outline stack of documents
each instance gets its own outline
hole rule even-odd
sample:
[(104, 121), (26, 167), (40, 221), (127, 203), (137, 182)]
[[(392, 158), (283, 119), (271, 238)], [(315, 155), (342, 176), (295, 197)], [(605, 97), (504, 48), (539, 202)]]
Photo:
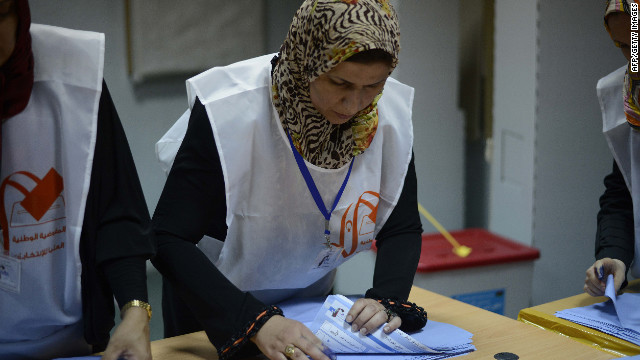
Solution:
[(353, 298), (349, 298), (339, 295), (332, 295), (324, 299), (298, 299), (279, 304), (286, 317), (298, 320), (306, 325), (317, 336), (337, 355), (337, 359), (359, 359), (365, 353), (368, 360), (388, 359), (401, 360), (407, 359), (418, 360), (444, 359), (474, 351), (475, 347), (471, 343), (473, 334), (450, 324), (440, 323), (430, 320), (421, 331), (409, 335), (399, 330), (386, 334), (382, 331), (382, 327), (365, 336), (351, 330), (351, 325), (344, 320), (353, 303)]
[[(298, 320), (311, 329), (336, 355), (336, 360), (364, 359), (371, 360), (431, 360), (448, 358), (472, 352), (476, 349), (472, 344), (472, 333), (452, 325), (429, 320), (424, 328), (420, 331), (410, 335), (403, 332), (398, 329), (390, 334), (383, 334), (382, 327), (364, 337), (358, 332), (351, 332), (351, 325), (345, 321), (346, 315), (357, 297), (345, 297), (341, 295), (332, 295), (326, 298), (296, 299), (277, 304), (283, 311), (287, 318)], [(67, 360), (97, 360), (101, 357), (87, 356), (89, 357), (68, 358)]]
[(640, 302), (640, 293), (625, 293), (620, 295), (616, 295), (614, 284), (613, 276), (609, 275), (607, 281), (605, 296), (611, 298), (605, 302), (556, 312), (554, 316), (571, 321), (584, 326), (592, 328), (635, 344), (640, 346)]

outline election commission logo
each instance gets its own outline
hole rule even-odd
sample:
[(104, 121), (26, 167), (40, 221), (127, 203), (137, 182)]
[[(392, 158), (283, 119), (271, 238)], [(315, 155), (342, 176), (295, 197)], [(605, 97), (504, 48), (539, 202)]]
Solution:
[(2, 206), (0, 210), (0, 223), (2, 230), (4, 252), (8, 253), (11, 247), (16, 247), (20, 250), (12, 256), (20, 259), (24, 259), (45, 256), (64, 247), (64, 236), (66, 232), (65, 213), (65, 202), (62, 193), (64, 189), (63, 178), (55, 169), (52, 168), (41, 178), (32, 173), (25, 171), (16, 172), (6, 177), (0, 185), (0, 202)]
[(340, 244), (331, 244), (343, 248), (342, 255), (345, 259), (359, 251), (358, 248), (362, 250), (370, 248), (374, 239), (375, 228), (379, 199), (379, 193), (371, 191), (365, 191), (358, 199), (356, 203), (350, 204), (341, 219)]

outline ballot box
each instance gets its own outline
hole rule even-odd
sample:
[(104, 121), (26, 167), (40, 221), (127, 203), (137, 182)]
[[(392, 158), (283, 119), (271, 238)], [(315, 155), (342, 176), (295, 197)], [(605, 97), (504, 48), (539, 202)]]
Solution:
[[(523, 245), (485, 230), (475, 228), (450, 232), (456, 241), (462, 245), (471, 248), (470, 255), (461, 258), (452, 251), (453, 247), (441, 234), (423, 234), (421, 255), (414, 281), (414, 285), (502, 315), (516, 319), (519, 310), (530, 306), (533, 271), (533, 261), (539, 257), (539, 251), (535, 248)], [(372, 279), (375, 260), (375, 245), (373, 250), (360, 253), (337, 269), (333, 292), (346, 295), (362, 294), (372, 286)]]
[(471, 248), (469, 255), (463, 258), (455, 254), (450, 243), (440, 234), (424, 234), (422, 238), (422, 249), (417, 271), (414, 281), (414, 285), (511, 318), (516, 318), (520, 309), (530, 307), (533, 271), (533, 261), (539, 257), (539, 251), (532, 247), (526, 246), (483, 229), (467, 229), (450, 233), (460, 245)]

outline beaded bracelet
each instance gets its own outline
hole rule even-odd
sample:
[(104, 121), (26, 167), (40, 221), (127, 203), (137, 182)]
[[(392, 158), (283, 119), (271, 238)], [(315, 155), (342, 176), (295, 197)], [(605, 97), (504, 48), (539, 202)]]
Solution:
[(231, 338), (218, 352), (219, 359), (222, 360), (228, 359), (243, 345), (252, 338), (272, 316), (279, 315), (283, 315), (282, 310), (276, 306), (270, 305), (260, 312), (258, 316), (253, 320), (246, 324), (238, 334), (231, 337)]
[(147, 312), (149, 320), (151, 320), (152, 316), (152, 310), (151, 305), (143, 301), (139, 300), (132, 300), (127, 303), (122, 307), (120, 311), (121, 317), (122, 318), (127, 310), (132, 307), (139, 307), (145, 309)]
[(408, 301), (393, 299), (386, 299), (379, 296), (371, 289), (365, 293), (365, 297), (373, 299), (379, 302), (387, 309), (395, 313), (402, 318), (403, 322), (401, 326), (402, 330), (411, 332), (416, 331), (424, 327), (428, 320), (427, 312), (421, 307)]
[(425, 325), (427, 320), (427, 312), (421, 307), (413, 303), (406, 301), (400, 301), (389, 299), (375, 299), (380, 303), (388, 309), (397, 313), (410, 313), (418, 316), (424, 319)]

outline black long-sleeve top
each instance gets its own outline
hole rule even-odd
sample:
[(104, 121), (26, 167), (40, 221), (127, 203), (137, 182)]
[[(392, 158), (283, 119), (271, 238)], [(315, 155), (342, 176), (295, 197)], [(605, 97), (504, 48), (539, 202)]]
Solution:
[[(212, 343), (219, 349), (233, 334), (237, 333), (248, 323), (266, 306), (249, 293), (241, 291), (222, 274), (195, 245), (205, 234), (224, 241), (227, 233), (225, 187), (219, 156), (210, 123), (204, 107), (197, 98), (190, 116), (188, 128), (169, 175), (152, 221), (157, 242), (157, 253), (152, 262), (179, 293), (199, 320)], [(373, 292), (379, 297), (407, 300), (410, 291), (420, 254), (422, 228), (417, 209), (417, 182), (414, 163), (412, 158), (398, 203), (376, 238), (378, 251), (374, 275)]]
[(80, 241), (80, 253), (82, 265), (81, 285), (85, 339), (94, 346), (94, 351), (104, 350), (109, 339), (109, 332), (114, 325), (113, 297), (115, 297), (120, 307), (134, 299), (148, 302), (146, 275), (146, 260), (154, 253), (149, 214), (135, 166), (124, 131), (107, 87), (103, 81), (103, 88), (99, 104), (96, 142), (89, 189)]
[(595, 255), (596, 259), (600, 259), (608, 257), (621, 260), (625, 265), (628, 270), (634, 258), (634, 246), (635, 242), (633, 204), (631, 195), (626, 184), (623, 176), (616, 162), (614, 160), (612, 172), (604, 178), (605, 191), (600, 198), (600, 209), (597, 216), (597, 229), (595, 247)]

